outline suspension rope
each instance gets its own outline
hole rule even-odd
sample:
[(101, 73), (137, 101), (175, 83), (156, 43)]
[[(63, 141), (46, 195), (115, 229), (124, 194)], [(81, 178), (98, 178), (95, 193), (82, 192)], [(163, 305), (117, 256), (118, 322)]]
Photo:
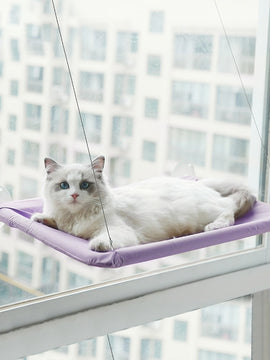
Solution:
[(110, 352), (112, 359), (112, 360), (116, 360), (115, 359), (112, 346), (110, 338), (110, 335), (109, 334), (105, 335), (107, 336), (107, 341), (109, 346)]
[(104, 208), (101, 197), (101, 193), (98, 186), (97, 179), (93, 166), (93, 162), (88, 141), (80, 108), (76, 90), (68, 58), (63, 38), (59, 20), (58, 17), (55, 5), (54, 0), (52, 0), (52, 4), (55, 18), (57, 25), (57, 27), (64, 54), (64, 56), (68, 70), (70, 80), (78, 112), (82, 129), (85, 142), (92, 169), (95, 182), (97, 189), (99, 200), (101, 207), (105, 225), (107, 233), (110, 243), (111, 249), (114, 250), (113, 242), (111, 237), (110, 234)]

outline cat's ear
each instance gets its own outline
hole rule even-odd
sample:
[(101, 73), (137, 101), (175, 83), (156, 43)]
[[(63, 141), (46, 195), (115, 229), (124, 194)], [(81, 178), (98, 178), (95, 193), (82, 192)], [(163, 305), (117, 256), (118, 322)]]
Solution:
[(49, 174), (54, 171), (60, 168), (61, 167), (57, 162), (52, 159), (48, 158), (45, 158), (44, 161), (44, 163), (47, 174)]
[(95, 171), (97, 174), (101, 176), (102, 172), (104, 168), (105, 158), (104, 156), (99, 156), (93, 160), (92, 163), (92, 167)]

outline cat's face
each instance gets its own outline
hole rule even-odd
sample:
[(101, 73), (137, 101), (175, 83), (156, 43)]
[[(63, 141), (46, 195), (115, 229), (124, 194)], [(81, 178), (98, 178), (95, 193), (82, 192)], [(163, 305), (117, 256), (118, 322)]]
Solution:
[(92, 165), (83, 165), (79, 164), (65, 165), (60, 165), (53, 160), (48, 158), (45, 159), (45, 167), (47, 172), (47, 176), (45, 186), (45, 194), (46, 200), (50, 202), (50, 205), (60, 211), (62, 210), (66, 210), (72, 213), (76, 213), (81, 211), (86, 208), (93, 207), (100, 204), (100, 201), (98, 191), (102, 192), (104, 188), (102, 173), (104, 166), (104, 157), (101, 156), (93, 160)]

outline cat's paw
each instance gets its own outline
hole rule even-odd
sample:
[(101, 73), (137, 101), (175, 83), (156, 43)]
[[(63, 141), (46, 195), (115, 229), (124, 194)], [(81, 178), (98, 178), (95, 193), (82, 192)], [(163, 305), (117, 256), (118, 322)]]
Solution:
[(31, 220), (41, 223), (45, 225), (56, 229), (58, 228), (57, 225), (56, 221), (52, 218), (46, 215), (47, 214), (40, 213), (36, 213), (32, 215)]
[(204, 230), (205, 232), (219, 229), (231, 226), (232, 224), (233, 226), (233, 221), (227, 220), (217, 220), (205, 226)]
[(89, 244), (89, 248), (94, 251), (101, 252), (106, 252), (112, 250), (112, 248), (109, 239), (107, 239), (103, 237), (97, 237), (91, 240), (90, 238)]

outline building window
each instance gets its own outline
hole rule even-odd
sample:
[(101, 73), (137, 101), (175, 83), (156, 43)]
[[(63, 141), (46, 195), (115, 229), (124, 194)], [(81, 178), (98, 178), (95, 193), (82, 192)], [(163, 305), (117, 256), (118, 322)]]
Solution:
[(99, 73), (80, 72), (80, 77), (79, 92), (81, 99), (89, 101), (97, 102), (101, 102), (103, 101), (104, 81), (104, 75), (100, 73)]
[(98, 31), (84, 25), (81, 29), (80, 44), (80, 48), (81, 58), (84, 60), (90, 60), (103, 61), (105, 60), (106, 52), (106, 32), (104, 31)]
[(113, 186), (123, 182), (125, 183), (125, 179), (129, 179), (131, 176), (131, 164), (132, 166), (131, 160), (126, 158), (120, 157), (114, 157), (110, 159), (110, 178), (112, 182)]
[(204, 118), (208, 117), (210, 90), (209, 84), (178, 81), (173, 81), (172, 86), (172, 103), (171, 110), (173, 114), (195, 117)]
[(56, 160), (57, 161), (61, 163), (66, 163), (67, 153), (67, 152), (66, 148), (62, 146), (58, 143), (54, 144), (51, 144), (49, 147), (49, 156)]
[(30, 104), (26, 104), (25, 107), (25, 127), (28, 129), (32, 130), (39, 131), (41, 127), (41, 117), (42, 109), (40, 105)]
[(24, 166), (28, 166), (33, 168), (37, 168), (39, 164), (39, 147), (40, 147), (39, 143), (33, 142), (28, 140), (24, 140), (23, 143), (23, 164)]
[(206, 154), (206, 150), (207, 138), (206, 133), (198, 131), (192, 130), (188, 130), (177, 128), (170, 127), (168, 131), (168, 159), (185, 164), (189, 164), (190, 163), (194, 165), (203, 166), (205, 165)]
[(10, 49), (11, 59), (14, 61), (19, 61), (20, 59), (19, 42), (19, 40), (17, 39), (11, 39), (10, 42)]
[(16, 164), (15, 163), (15, 155), (16, 153), (14, 149), (8, 149), (7, 152), (7, 164), (12, 165)]
[(68, 272), (68, 289), (72, 289), (84, 286), (90, 285), (92, 282), (91, 280), (85, 277), (73, 272)]
[(51, 108), (50, 127), (50, 132), (56, 134), (66, 134), (68, 133), (69, 115), (69, 111), (64, 109), (60, 106), (54, 106)]
[(27, 90), (31, 92), (35, 92), (40, 93), (43, 91), (43, 74), (44, 70), (43, 67), (35, 66), (28, 66), (27, 69)]
[(247, 99), (243, 91), (243, 90), (237, 87), (227, 86), (218, 86), (216, 96), (216, 119), (220, 121), (249, 125), (251, 117), (250, 106), (248, 106), (252, 104), (252, 89), (246, 89)]
[(27, 24), (26, 29), (26, 33), (27, 39), (26, 44), (27, 42), (27, 48), (29, 52), (35, 55), (42, 55), (43, 53), (43, 44), (42, 37), (41, 26), (33, 24)]
[(9, 20), (11, 24), (19, 24), (20, 20), (20, 6), (16, 4), (12, 4), (14, 5), (11, 5), (9, 16)]
[(18, 96), (19, 88), (19, 84), (17, 80), (11, 80), (10, 83), (10, 95), (13, 96)]
[[(4, 66), (3, 65), (3, 61), (0, 61), (0, 77), (3, 77), (3, 70)], [(1, 52), (1, 47), (0, 50)], [(1, 36), (0, 38), (1, 40)]]
[(42, 260), (42, 265), (41, 284), (40, 291), (47, 293), (49, 293), (58, 291), (59, 287), (60, 265), (59, 261), (56, 260), (51, 257), (47, 256), (49, 257), (44, 257)]
[(162, 358), (162, 344), (161, 340), (155, 339), (142, 339), (141, 342), (141, 354), (140, 359), (143, 360), (158, 360)]
[(32, 277), (33, 261), (33, 257), (30, 255), (22, 251), (17, 251), (17, 262), (16, 260), (17, 267), (16, 276), (17, 278), (26, 282), (29, 284), (31, 283)]
[(174, 323), (174, 334), (173, 336), (174, 340), (185, 342), (187, 341), (188, 331), (188, 325), (187, 321), (175, 320)]
[[(125, 360), (129, 360), (130, 358), (130, 338), (129, 338), (121, 336), (112, 335), (114, 336), (110, 336), (111, 346), (112, 344), (114, 354), (116, 359)], [(111, 357), (111, 353), (108, 345), (107, 343), (106, 350), (106, 359), (108, 359)]]
[(145, 101), (145, 116), (146, 118), (150, 118), (157, 119), (158, 117), (159, 104), (159, 100), (158, 99), (150, 98), (146, 98)]
[(0, 255), (0, 272), (3, 274), (7, 275), (8, 273), (9, 256), (9, 254), (5, 252), (1, 252)]
[(223, 353), (210, 351), (206, 350), (199, 350), (198, 356), (198, 360), (237, 360), (236, 356), (235, 355)]
[(30, 178), (22, 176), (20, 180), (20, 198), (23, 199), (32, 198), (37, 196), (38, 194), (38, 184), (37, 180)]
[(156, 159), (156, 147), (157, 147), (155, 142), (145, 140), (143, 141), (142, 156), (143, 160), (150, 161), (150, 162), (154, 162)]
[(154, 11), (150, 13), (150, 32), (155, 33), (162, 33), (164, 29), (164, 12), (160, 11)]
[(90, 340), (85, 340), (80, 342), (78, 345), (78, 355), (82, 357), (96, 357), (97, 353), (97, 340), (95, 339), (88, 339)]
[(128, 65), (134, 65), (135, 61), (135, 55), (138, 51), (138, 33), (128, 32), (118, 32), (117, 35), (116, 62), (121, 63)]
[(209, 307), (201, 309), (201, 335), (204, 336), (222, 339), (226, 340), (235, 341), (238, 339), (239, 309), (239, 304), (225, 303), (223, 304), (219, 304)]
[(221, 135), (214, 135), (213, 149), (212, 156), (212, 165), (213, 169), (242, 175), (247, 175), (248, 169), (248, 156), (249, 144), (248, 140), (232, 137)]
[[(85, 152), (86, 153), (80, 152), (76, 152), (75, 155), (75, 162), (78, 163), (85, 164), (89, 164), (90, 162), (89, 154)], [(94, 156), (93, 157), (94, 159)]]
[[(84, 127), (87, 138), (90, 144), (91, 143), (100, 143), (101, 141), (102, 121), (102, 117), (99, 115), (87, 113), (81, 113)], [(81, 122), (81, 120), (78, 116), (77, 127), (77, 138), (82, 141), (84, 141), (84, 135)]]
[(148, 75), (159, 76), (161, 72), (161, 56), (155, 55), (148, 55), (147, 60), (147, 73)]
[(210, 35), (184, 34), (176, 34), (174, 37), (174, 66), (185, 69), (210, 70), (211, 66), (211, 62), (213, 42), (213, 37)]
[(12, 114), (10, 116), (9, 114), (8, 123), (8, 130), (13, 131), (15, 131), (13, 132), (17, 131), (17, 116)]
[(132, 106), (134, 100), (135, 90), (136, 81), (136, 77), (132, 75), (128, 75), (118, 74), (119, 75), (115, 75), (114, 94), (114, 103), (117, 104), (122, 105), (122, 106), (127, 108)]
[(219, 44), (218, 65), (218, 69), (220, 72), (231, 73), (235, 73), (236, 69), (234, 59), (236, 62), (240, 72), (244, 74), (253, 74), (254, 70), (254, 66), (255, 50), (256, 41), (255, 37), (229, 36), (228, 38), (233, 54), (233, 58), (230, 50), (228, 46), (228, 42), (225, 36), (221, 36)]
[(114, 146), (118, 146), (124, 149), (126, 149), (130, 143), (133, 132), (133, 120), (131, 117), (127, 116), (114, 116), (113, 118), (112, 125), (112, 129), (111, 144)]
[(251, 340), (252, 336), (251, 332), (252, 326), (252, 310), (250, 305), (249, 307), (247, 307), (245, 315), (245, 328), (244, 339), (245, 343), (250, 344), (251, 344)]

